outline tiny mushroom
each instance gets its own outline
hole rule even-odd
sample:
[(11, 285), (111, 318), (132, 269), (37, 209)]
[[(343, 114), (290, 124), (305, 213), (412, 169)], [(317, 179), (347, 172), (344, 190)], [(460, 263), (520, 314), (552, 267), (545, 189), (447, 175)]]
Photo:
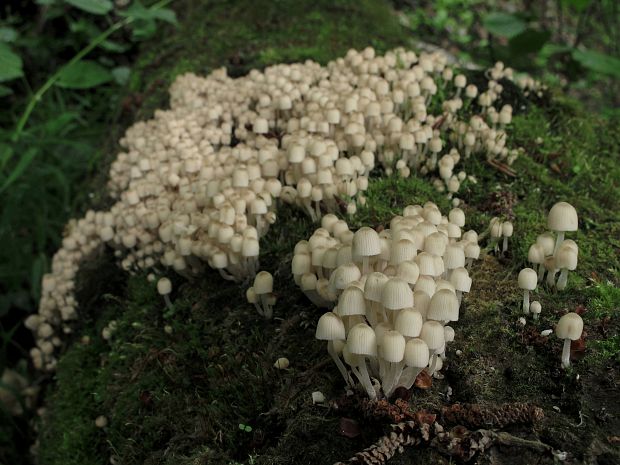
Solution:
[(532, 301), (530, 305), (530, 311), (533, 315), (534, 320), (538, 319), (542, 309), (542, 307), (539, 301)]
[[(273, 292), (273, 277), (268, 271), (261, 271), (255, 276), (253, 288), (256, 298), (257, 311), (266, 319), (271, 319), (273, 315), (272, 303), (270, 298), (274, 297)], [(260, 301), (260, 304), (257, 302)]]
[(506, 253), (508, 249), (508, 238), (512, 236), (513, 234), (513, 225), (511, 222), (507, 221), (503, 222), (501, 227), (502, 231), (503, 240), (502, 253)]
[(578, 230), (578, 216), (574, 207), (570, 204), (566, 202), (557, 202), (551, 209), (548, 215), (547, 222), (547, 227), (551, 230), (557, 232), (557, 235), (553, 253), (556, 253), (564, 239), (564, 233)]
[(564, 340), (562, 355), (562, 367), (567, 369), (570, 365), (570, 352), (571, 342), (580, 338), (583, 331), (583, 320), (577, 313), (571, 312), (561, 317), (555, 329), (557, 337)]
[(530, 306), (529, 301), (529, 292), (535, 290), (537, 286), (538, 280), (537, 282), (538, 277), (537, 272), (530, 268), (524, 268), (519, 272), (518, 279), (518, 284), (519, 288), (523, 289), (523, 312), (528, 315)]
[(172, 290), (172, 286), (171, 282), (168, 278), (164, 277), (158, 280), (157, 285), (157, 289), (159, 294), (163, 296), (165, 302), (168, 310), (172, 311), (174, 308), (170, 300), (169, 295)]

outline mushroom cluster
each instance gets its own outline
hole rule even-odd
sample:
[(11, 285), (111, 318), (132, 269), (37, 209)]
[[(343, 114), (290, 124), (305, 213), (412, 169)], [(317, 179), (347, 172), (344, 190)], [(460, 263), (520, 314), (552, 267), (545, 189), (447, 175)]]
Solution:
[[(566, 202), (558, 202), (550, 210), (547, 220), (547, 226), (556, 236), (549, 232), (539, 235), (535, 243), (531, 245), (528, 251), (528, 262), (532, 263), (532, 267), (538, 267), (537, 279), (540, 283), (543, 279), (546, 270), (547, 274), (547, 285), (551, 287), (556, 286), (558, 290), (566, 289), (568, 278), (568, 272), (576, 269), (578, 258), (578, 245), (572, 240), (564, 238), (566, 232), (575, 232), (578, 228), (578, 216), (574, 207)], [(560, 274), (556, 282), (556, 275), (559, 270)]]
[[(419, 373), (426, 368), (431, 376), (442, 368), (447, 344), (454, 340), (454, 330), (448, 323), (458, 321), (462, 294), (470, 291), (472, 281), (465, 266), (469, 248), (477, 246), (478, 234), (472, 230), (462, 233), (466, 215), (457, 207), (444, 216), (433, 202), (422, 205), (411, 205), (404, 208), (403, 215), (394, 217), (387, 228), (379, 231), (364, 226), (355, 232), (351, 231), (346, 222), (331, 215), (323, 216), (321, 227), (306, 241), (301, 241), (296, 245), (291, 266), (295, 281), (309, 299), (317, 305), (331, 310), (320, 317), (316, 330), (316, 339), (327, 341), (327, 349), (348, 386), (361, 385), (371, 399), (381, 396), (389, 397), (398, 386), (411, 387)], [(373, 382), (373, 378), (379, 380), (379, 385)]]
[[(315, 221), (344, 207), (351, 215), (363, 202), (370, 172), (380, 163), (386, 174), (396, 172), (405, 178), (413, 172), (430, 176), (435, 186), (453, 196), (467, 175), (456, 168), (462, 157), (478, 156), (513, 161), (519, 150), (507, 148), (504, 127), (512, 121), (512, 107), (498, 105), (506, 82), (513, 80), (513, 71), (499, 63), (487, 71), (485, 88), (468, 83), (466, 77), (448, 66), (442, 52), (418, 54), (398, 48), (379, 57), (371, 47), (360, 52), (354, 50), (324, 66), (311, 62), (273, 66), (233, 80), (221, 68), (204, 77), (188, 74), (178, 77), (170, 89), (171, 109), (156, 111), (153, 119), (132, 125), (120, 141), (121, 151), (111, 167), (108, 189), (115, 202), (108, 211), (88, 211), (84, 218), (69, 223), (61, 249), (54, 255), (51, 272), (43, 278), (39, 313), (29, 318), (26, 325), (36, 333), (37, 344), (32, 353), (38, 364), (53, 370), (55, 347), (61, 344), (60, 331), (71, 332), (71, 321), (77, 317), (74, 279), (81, 261), (105, 245), (112, 248), (123, 269), (130, 271), (168, 267), (186, 277), (198, 276), (206, 265), (217, 270), (226, 280), (245, 281), (258, 271), (259, 240), (275, 220), (278, 202), (296, 205)], [(516, 82), (525, 89), (536, 88), (531, 79)]]

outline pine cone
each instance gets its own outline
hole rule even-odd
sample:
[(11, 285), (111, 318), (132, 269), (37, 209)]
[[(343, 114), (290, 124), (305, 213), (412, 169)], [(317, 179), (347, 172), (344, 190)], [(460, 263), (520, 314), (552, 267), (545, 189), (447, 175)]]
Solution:
[(538, 421), (543, 418), (544, 414), (541, 408), (535, 406), (527, 403), (511, 403), (498, 406), (486, 406), (478, 404), (456, 404), (442, 409), (442, 419), (447, 424), (462, 424), (472, 427), (483, 427), (502, 428), (508, 425), (522, 423), (532, 423)]

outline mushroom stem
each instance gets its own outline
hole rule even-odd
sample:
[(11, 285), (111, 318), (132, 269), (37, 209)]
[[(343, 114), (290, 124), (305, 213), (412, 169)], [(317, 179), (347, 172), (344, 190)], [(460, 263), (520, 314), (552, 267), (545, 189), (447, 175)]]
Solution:
[(328, 353), (334, 361), (344, 379), (347, 386), (352, 387), (354, 383), (349, 374), (345, 366), (338, 356), (335, 350), (333, 345), (333, 341), (329, 340), (327, 344), (327, 349)]
[(549, 287), (553, 287), (555, 284), (555, 276), (557, 272), (557, 270), (555, 269), (553, 270), (549, 270), (547, 276), (547, 284)]
[(357, 368), (358, 368), (356, 375), (358, 376), (360, 382), (365, 389), (371, 400), (375, 400), (377, 396), (374, 388), (370, 379), (366, 365), (366, 360), (364, 356), (361, 363)]
[(570, 366), (570, 355), (571, 339), (567, 338), (564, 341), (563, 349), (562, 354), (562, 367), (566, 369)]
[(385, 378), (385, 383), (382, 382), (383, 390), (386, 397), (390, 397), (393, 392), (397, 382), (403, 370), (404, 365), (404, 361), (399, 362), (393, 362), (389, 364), (390, 367)]
[(270, 294), (266, 293), (260, 295), (261, 306), (263, 310), (263, 315), (265, 319), (271, 319), (273, 315), (273, 310), (271, 306), (270, 304), (269, 306), (268, 299), (269, 295)]
[(525, 289), (523, 295), (523, 311), (525, 315), (529, 314), (530, 299), (529, 298), (529, 290)]
[(362, 275), (367, 275), (369, 271), (369, 258), (368, 256), (364, 256), (362, 257), (363, 271)]
[(457, 289), (456, 294), (458, 301), (459, 307), (461, 306), (463, 294), (462, 291), (458, 290)]
[(264, 311), (263, 310), (261, 306), (256, 302), (255, 301), (254, 305), (257, 311), (261, 316), (265, 317)]
[(538, 267), (538, 282), (542, 282), (545, 272), (544, 264), (540, 263)]
[(418, 375), (423, 371), (424, 367), (407, 367), (403, 372), (400, 378), (396, 383), (396, 387), (400, 385), (404, 386), (408, 391), (412, 387), (416, 380)]
[(566, 268), (562, 268), (559, 277), (557, 281), (556, 286), (558, 290), (563, 290), (567, 287), (568, 269)]
[(558, 231), (558, 235), (557, 235), (553, 253), (554, 257), (558, 250), (560, 245), (563, 241), (564, 240), (565, 232), (563, 231)]
[(233, 276), (229, 274), (223, 269), (220, 269), (218, 270), (222, 278), (223, 278), (226, 280), (232, 281), (236, 281), (236, 278)]
[(168, 295), (167, 294), (163, 296), (164, 298), (164, 300), (169, 311), (173, 311), (174, 309), (174, 307)]
[(508, 236), (504, 236), (503, 241), (502, 250), (502, 254), (505, 254), (508, 249)]
[(432, 376), (436, 370), (438, 354), (436, 354), (434, 350), (433, 351), (432, 349), (431, 359), (429, 367), (429, 375), (431, 375)]

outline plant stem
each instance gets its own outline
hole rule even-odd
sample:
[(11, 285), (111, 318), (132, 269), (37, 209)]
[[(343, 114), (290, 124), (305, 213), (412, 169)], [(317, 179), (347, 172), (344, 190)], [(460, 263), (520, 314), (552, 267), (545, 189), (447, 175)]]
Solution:
[[(33, 110), (45, 94), (59, 79), (63, 70), (68, 67), (77, 63), (107, 39), (110, 35), (135, 21), (133, 17), (127, 17), (118, 21), (96, 37), (86, 46), (82, 49), (67, 63), (54, 72), (40, 88), (35, 93), (31, 98), (16, 126), (10, 140), (14, 143), (19, 140)], [(149, 9), (152, 10), (157, 10), (168, 5), (173, 0), (160, 0)]]

